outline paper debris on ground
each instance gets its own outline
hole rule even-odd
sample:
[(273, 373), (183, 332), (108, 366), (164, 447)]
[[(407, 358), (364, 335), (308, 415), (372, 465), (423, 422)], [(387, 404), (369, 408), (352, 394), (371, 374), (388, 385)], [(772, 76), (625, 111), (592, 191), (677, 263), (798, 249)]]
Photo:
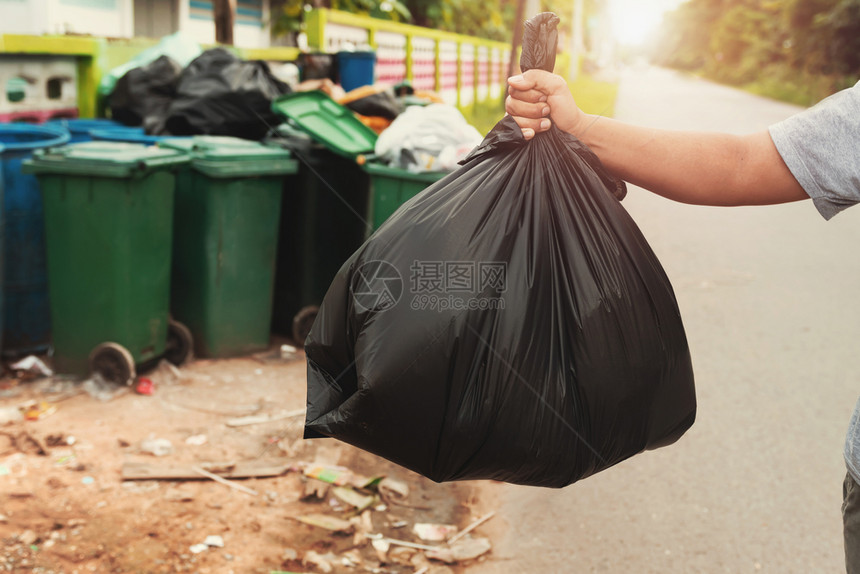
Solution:
[(436, 542), (443, 541), (457, 533), (458, 528), (454, 525), (427, 523), (416, 523), (413, 527), (413, 532), (421, 539), (427, 541), (432, 541)]
[(372, 505), (375, 499), (374, 496), (367, 495), (363, 495), (348, 487), (335, 487), (332, 492), (333, 495), (350, 506), (354, 506), (359, 513), (363, 511)]
[(30, 355), (10, 365), (10, 369), (16, 371), (22, 371), (31, 374), (48, 377), (53, 375), (53, 371), (40, 359), (34, 355)]
[(295, 518), (300, 522), (335, 532), (351, 533), (354, 528), (353, 524), (345, 520), (329, 515), (316, 513), (304, 515)]

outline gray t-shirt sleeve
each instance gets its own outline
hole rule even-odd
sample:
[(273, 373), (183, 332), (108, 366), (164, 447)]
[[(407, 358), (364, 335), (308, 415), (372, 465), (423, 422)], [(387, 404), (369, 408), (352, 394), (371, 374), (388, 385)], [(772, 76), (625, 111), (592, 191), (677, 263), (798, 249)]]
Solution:
[(770, 127), (769, 131), (775, 146), (791, 172), (810, 197), (823, 217), (829, 219), (842, 210), (860, 202), (860, 81), (855, 86), (834, 94), (812, 107)]

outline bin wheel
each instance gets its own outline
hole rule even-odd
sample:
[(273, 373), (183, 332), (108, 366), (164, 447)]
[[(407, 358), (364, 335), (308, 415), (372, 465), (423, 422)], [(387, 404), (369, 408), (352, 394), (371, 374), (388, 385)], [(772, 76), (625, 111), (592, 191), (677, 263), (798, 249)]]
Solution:
[(131, 385), (136, 377), (135, 362), (130, 352), (123, 346), (113, 342), (106, 342), (100, 344), (92, 350), (89, 356), (89, 364), (91, 373), (97, 373), (107, 381), (122, 385)]
[(313, 324), (319, 312), (319, 306), (305, 306), (294, 316), (292, 326), (292, 333), (294, 341), (299, 347), (304, 347), (305, 340), (310, 332)]
[(187, 361), (193, 348), (193, 338), (189, 329), (183, 324), (170, 318), (168, 325), (167, 341), (164, 356), (165, 359), (174, 365), (180, 366)]

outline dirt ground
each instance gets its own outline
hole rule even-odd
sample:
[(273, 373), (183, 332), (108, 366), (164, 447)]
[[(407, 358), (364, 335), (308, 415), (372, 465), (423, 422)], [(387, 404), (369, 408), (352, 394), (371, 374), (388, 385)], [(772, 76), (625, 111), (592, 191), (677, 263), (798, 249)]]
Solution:
[[(446, 546), (443, 542), (421, 540), (412, 529), (415, 523), (444, 523), (464, 528), (492, 509), (480, 498), (477, 483), (437, 484), (380, 458), (330, 439), (307, 441), (301, 439), (305, 393), (305, 360), (301, 351), (284, 360), (277, 342), (269, 352), (245, 358), (192, 361), (177, 370), (165, 364), (145, 375), (154, 382), (154, 394), (145, 396), (128, 387), (103, 394), (87, 392), (81, 382), (60, 378), (16, 379), (13, 372), (0, 379), (0, 414), (31, 406), (31, 418), (0, 425), (0, 571), (52, 573), (164, 573), (171, 572), (236, 573), (311, 572), (462, 573), (472, 563), (490, 558), (491, 554), (450, 563), (426, 557), (424, 550), (398, 545), (372, 541), (380, 536), (426, 546)], [(364, 513), (334, 495), (334, 485), (307, 476), (313, 465), (339, 465), (364, 478), (383, 476), (408, 486), (408, 495), (401, 497), (396, 489), (345, 487), (352, 493), (375, 497)], [(220, 474), (237, 463), (274, 469), (275, 476), (229, 480), (233, 487), (199, 475), (198, 468)], [(347, 532), (338, 532), (300, 522), (298, 517), (320, 514), (348, 521), (330, 526)], [(159, 475), (179, 471), (181, 479), (124, 480), (142, 468)], [(493, 519), (461, 539), (473, 542), (500, 526)], [(146, 452), (152, 439), (168, 439), (171, 452), (159, 456)], [(235, 418), (266, 415), (273, 421), (236, 426)], [(365, 481), (355, 477), (351, 483), (361, 487)]]

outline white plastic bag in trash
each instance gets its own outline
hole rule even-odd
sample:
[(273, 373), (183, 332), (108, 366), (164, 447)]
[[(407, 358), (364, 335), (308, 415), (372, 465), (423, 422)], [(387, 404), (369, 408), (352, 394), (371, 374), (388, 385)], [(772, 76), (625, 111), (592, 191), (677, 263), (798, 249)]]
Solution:
[(425, 107), (410, 106), (401, 114), (380, 134), (375, 147), (375, 153), (383, 161), (393, 166), (414, 172), (429, 171), (452, 171), (458, 167), (457, 163), (484, 139), (480, 132), (468, 123), (459, 110), (452, 106), (444, 104), (432, 104)]

